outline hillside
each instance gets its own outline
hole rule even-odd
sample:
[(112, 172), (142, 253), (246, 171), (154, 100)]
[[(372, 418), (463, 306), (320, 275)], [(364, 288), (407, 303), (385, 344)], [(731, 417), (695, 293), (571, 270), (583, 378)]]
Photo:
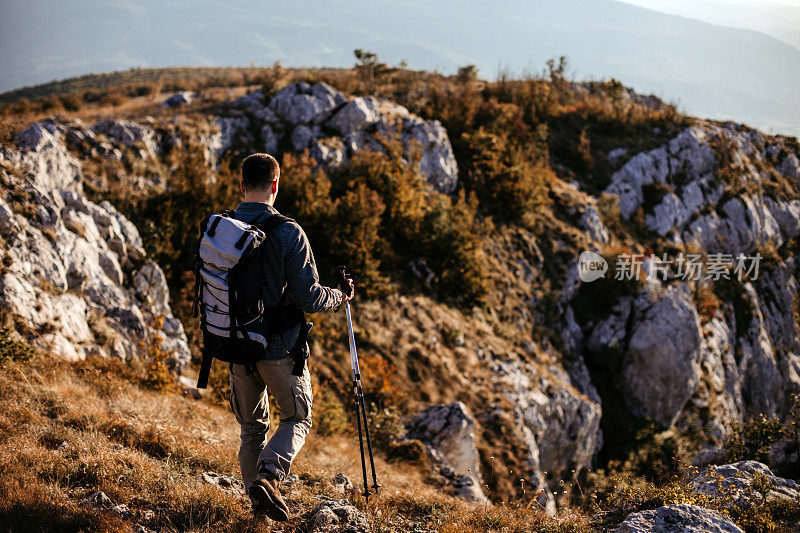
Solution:
[[(212, 390), (199, 400), (186, 400), (198, 358), (197, 323), (189, 314), (195, 227), (208, 211), (235, 206), (237, 165), (246, 154), (260, 149), (278, 155), (284, 172), (277, 208), (300, 221), (310, 237), (323, 281), (332, 282), (334, 265), (350, 266), (361, 290), (354, 307), (357, 339), (388, 494), (365, 513), (373, 530), (407, 529), (409, 519), (423, 529), (569, 530), (623, 528), (677, 514), (682, 521), (731, 521), (748, 530), (795, 527), (797, 485), (800, 352), (796, 242), (800, 228), (800, 147), (794, 138), (766, 135), (749, 127), (688, 117), (654, 97), (643, 97), (615, 82), (571, 83), (553, 63), (546, 78), (484, 82), (468, 69), (453, 77), (405, 71), (365, 62), (358, 69), (303, 71), (269, 68), (250, 86), (215, 87), (196, 80), (200, 94), (181, 94), (165, 106), (156, 94), (99, 102), (78, 94), (51, 119), (46, 106), (9, 104), (3, 108), (0, 299), (8, 388), (5, 439), (27, 441), (35, 457), (63, 435), (88, 447), (81, 460), (117, 464), (102, 451), (115, 442), (161, 477), (178, 461), (187, 500), (170, 501), (169, 485), (154, 488), (117, 482), (119, 465), (84, 478), (40, 473), (34, 486), (93, 528), (98, 515), (75, 507), (88, 495), (102, 489), (117, 503), (156, 513), (146, 528), (215, 529), (231, 513), (231, 530), (244, 529), (246, 505), (228, 499), (216, 516), (192, 514), (191, 491), (206, 470), (232, 475), (235, 436), (224, 410), (227, 383), (224, 366), (215, 370)], [(313, 316), (311, 367), (317, 381), (315, 435), (297, 473), (325, 478), (297, 489), (298, 527), (336, 469), (356, 478), (353, 448), (332, 465), (322, 450), (355, 442), (349, 428), (347, 344), (340, 314)], [(161, 411), (164, 425), (190, 423), (222, 440), (197, 450), (176, 440), (150, 455), (137, 438), (158, 431), (129, 425)], [(13, 407), (20, 397), (39, 398), (45, 389), (59, 406), (75, 396), (98, 398), (82, 423), (68, 410)], [(18, 488), (3, 511), (7, 517), (36, 516), (24, 473), (6, 462), (7, 482)], [(581, 281), (578, 258), (588, 250), (607, 262), (607, 277)], [(41, 369), (55, 365), (66, 377), (62, 388)], [(452, 497), (495, 505), (463, 506)], [(100, 386), (91, 380), (95, 372), (110, 374)], [(198, 413), (189, 422), (174, 420), (188, 410)], [(147, 86), (129, 73), (123, 84)], [(743, 478), (735, 493), (720, 488)], [(386, 514), (401, 521), (378, 527)], [(762, 503), (733, 506), (731, 498)], [(689, 258), (698, 276), (686, 276)]]
[[(40, 2), (10, 2), (3, 6), (0, 30), (6, 52), (0, 59), (0, 91), (59, 78), (126, 67), (161, 67), (173, 65), (269, 65), (278, 60), (291, 67), (322, 65), (345, 67), (352, 65), (352, 50), (361, 47), (376, 51), (393, 65), (404, 61), (412, 68), (454, 73), (461, 65), (476, 64), (485, 78), (496, 78), (505, 68), (516, 74), (539, 68), (548, 58), (566, 53), (572, 60), (572, 74), (579, 79), (616, 78), (644, 93), (654, 93), (695, 115), (748, 123), (768, 131), (800, 135), (800, 116), (796, 110), (800, 91), (800, 50), (762, 33), (701, 22), (610, 0), (505, 0), (496, 5), (448, 1), (428, 2), (353, 1), (345, 5), (327, 0), (318, 0), (301, 8), (290, 3), (266, 6), (252, 0), (242, 1), (235, 5), (207, 3), (204, 9), (190, 12), (183, 3), (167, 4), (150, 0), (138, 2), (135, 8), (118, 2), (81, 0), (62, 5), (45, 5)], [(180, 26), (164, 27), (167, 20), (181, 20)]]

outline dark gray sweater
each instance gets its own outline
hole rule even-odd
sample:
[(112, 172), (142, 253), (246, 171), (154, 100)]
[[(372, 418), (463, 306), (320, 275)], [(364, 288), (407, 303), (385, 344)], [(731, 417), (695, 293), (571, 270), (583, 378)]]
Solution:
[[(279, 257), (265, 265), (264, 272), (268, 288), (265, 304), (269, 306), (277, 305), (282, 294), (286, 292), (283, 303), (295, 305), (307, 313), (314, 313), (332, 308), (342, 303), (343, 294), (340, 290), (323, 286), (319, 282), (319, 277), (313, 254), (307, 237), (300, 225), (293, 221), (281, 225), (268, 236), (268, 252)], [(259, 223), (267, 218), (268, 214), (278, 214), (277, 210), (268, 204), (256, 202), (241, 202), (235, 212), (235, 218), (250, 223)], [(288, 357), (297, 339), (299, 326), (280, 335), (276, 335), (271, 339), (266, 358), (272, 360)]]

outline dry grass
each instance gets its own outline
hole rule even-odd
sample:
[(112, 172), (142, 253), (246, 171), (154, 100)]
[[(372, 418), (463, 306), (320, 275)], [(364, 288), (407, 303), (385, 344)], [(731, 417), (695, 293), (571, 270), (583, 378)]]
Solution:
[[(136, 522), (155, 530), (202, 531), (272, 531), (274, 523), (252, 521), (247, 499), (203, 482), (200, 474), (207, 471), (237, 476), (238, 425), (228, 411), (205, 401), (191, 400), (175, 392), (151, 391), (136, 384), (136, 375), (122, 363), (103, 358), (72, 364), (38, 353), (28, 360), (9, 358), (0, 365), (0, 393), (3, 399), (0, 417), (0, 490), (5, 496), (0, 502), (0, 523), (11, 525), (14, 531), (125, 531)], [(366, 507), (362, 499), (351, 495), (353, 502), (367, 513), (373, 531), (406, 531), (410, 526), (437, 530), (584, 531), (580, 517), (557, 523), (524, 506), (472, 507), (445, 495), (427, 481), (428, 476), (420, 466), (387, 461), (378, 456), (377, 465), (385, 490)], [(341, 498), (331, 479), (340, 471), (357, 480), (360, 469), (354, 436), (346, 432), (322, 436), (314, 430), (294, 468), (301, 481), (286, 488), (287, 499), (294, 516), (283, 531), (304, 531), (305, 515), (321, 497)], [(83, 499), (97, 491), (104, 491), (115, 504), (126, 504), (134, 515), (124, 518), (110, 511), (98, 511), (81, 506)]]

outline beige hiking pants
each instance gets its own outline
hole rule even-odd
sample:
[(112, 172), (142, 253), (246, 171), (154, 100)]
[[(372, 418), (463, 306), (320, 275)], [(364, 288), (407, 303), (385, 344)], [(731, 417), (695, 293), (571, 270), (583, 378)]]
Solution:
[[(256, 363), (256, 371), (249, 374), (244, 365), (232, 365), (230, 372), (231, 395), (230, 401), (233, 412), (241, 428), (241, 443), (238, 457), (245, 488), (249, 488), (256, 478), (270, 472), (282, 480), (289, 472), (293, 460), (304, 444), (307, 435), (311, 427), (312, 394), (309, 370), (306, 363), (302, 376), (291, 376), (294, 361), (291, 356), (280, 360), (267, 360)], [(278, 428), (268, 442), (266, 438), (270, 423), (268, 395), (273, 395), (280, 411)]]

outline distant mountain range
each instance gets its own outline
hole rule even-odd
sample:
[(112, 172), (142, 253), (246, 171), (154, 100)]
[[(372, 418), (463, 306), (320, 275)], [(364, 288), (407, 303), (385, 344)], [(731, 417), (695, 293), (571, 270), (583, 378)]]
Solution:
[(548, 57), (566, 54), (570, 59), (574, 78), (617, 78), (641, 92), (652, 93), (679, 104), (682, 109), (704, 117), (742, 121), (772, 132), (800, 135), (800, 50), (759, 32), (720, 26), (607, 0), (502, 0), (490, 3), (471, 1), (314, 0), (309, 2), (277, 3), (251, 0), (235, 2), (181, 0), (165, 3), (152, 0), (75, 0), (69, 3), (11, 0), (0, 6), (0, 91), (98, 70), (103, 71), (140, 66), (270, 64), (277, 60), (292, 66), (345, 66), (353, 63), (353, 48), (370, 48), (391, 64), (405, 59), (411, 67), (453, 72), (459, 65), (476, 64), (484, 77), (494, 77), (501, 65), (518, 74), (526, 70), (539, 71)]
[(622, 0), (628, 3), (671, 14), (679, 15), (726, 26), (756, 30), (783, 41), (800, 50), (800, 2), (779, 2), (767, 0), (695, 0)]

